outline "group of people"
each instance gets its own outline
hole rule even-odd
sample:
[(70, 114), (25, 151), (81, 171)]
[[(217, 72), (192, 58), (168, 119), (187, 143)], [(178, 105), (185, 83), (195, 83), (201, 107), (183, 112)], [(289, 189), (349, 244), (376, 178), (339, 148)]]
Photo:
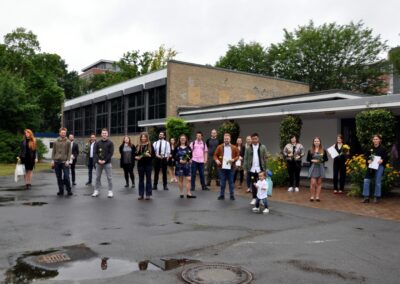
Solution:
[[(251, 204), (254, 212), (260, 212), (260, 202), (265, 206), (263, 213), (269, 213), (267, 198), (268, 183), (266, 182), (268, 153), (265, 145), (261, 144), (258, 133), (248, 136), (244, 145), (242, 138), (238, 138), (235, 145), (231, 141), (231, 136), (228, 132), (223, 135), (223, 144), (218, 143), (217, 131), (213, 128), (210, 138), (204, 141), (202, 132), (197, 132), (195, 140), (189, 142), (188, 137), (183, 134), (176, 139), (172, 138), (167, 141), (165, 132), (161, 131), (156, 142), (151, 143), (147, 132), (142, 132), (139, 137), (139, 143), (135, 146), (128, 135), (124, 137), (119, 147), (120, 159), (120, 167), (124, 170), (125, 186), (135, 188), (135, 176), (133, 172), (136, 164), (139, 178), (138, 187), (138, 200), (151, 200), (153, 190), (158, 190), (158, 181), (161, 170), (163, 189), (168, 190), (168, 173), (170, 177), (170, 182), (178, 182), (179, 197), (191, 199), (197, 198), (193, 193), (196, 189), (196, 177), (198, 173), (201, 190), (208, 190), (213, 178), (220, 189), (218, 200), (224, 200), (226, 184), (228, 184), (230, 200), (235, 200), (234, 184), (238, 178), (240, 188), (246, 175), (247, 192), (252, 194)], [(88, 168), (88, 180), (86, 185), (92, 185), (93, 168), (96, 172), (96, 179), (92, 196), (96, 197), (100, 195), (101, 177), (104, 169), (108, 183), (108, 197), (113, 198), (112, 169), (112, 159), (114, 152), (114, 144), (109, 138), (108, 129), (102, 129), (100, 141), (96, 139), (96, 135), (92, 134), (83, 151), (86, 156), (86, 164)], [(52, 145), (52, 165), (56, 174), (58, 186), (57, 195), (62, 196), (66, 190), (67, 195), (72, 195), (70, 173), (72, 178), (72, 185), (76, 185), (75, 180), (75, 167), (80, 151), (73, 134), (67, 135), (67, 128), (60, 128), (58, 138)], [(309, 166), (310, 190), (310, 202), (320, 202), (322, 180), (325, 176), (325, 163), (328, 159), (328, 154), (319, 137), (315, 137), (306, 157)], [(374, 202), (379, 202), (381, 195), (381, 181), (387, 158), (387, 151), (381, 144), (383, 138), (375, 134), (372, 140), (373, 146), (367, 160), (368, 164), (372, 163), (375, 156), (380, 157), (378, 169), (369, 168), (364, 180), (363, 195), (363, 203), (369, 203), (370, 179), (375, 178), (375, 192)], [(282, 151), (286, 163), (289, 176), (289, 192), (299, 192), (300, 173), (305, 152), (304, 146), (297, 141), (297, 137), (293, 135)], [(338, 135), (336, 143), (332, 146), (338, 154), (334, 159), (333, 170), (334, 193), (343, 193), (346, 179), (346, 160), (350, 154), (346, 146), (342, 135)], [(25, 180), (26, 188), (31, 189), (32, 171), (38, 158), (36, 140), (31, 130), (25, 129), (19, 157), (26, 170)], [(207, 172), (207, 183), (205, 179), (205, 168)], [(152, 170), (155, 174), (152, 181)]]

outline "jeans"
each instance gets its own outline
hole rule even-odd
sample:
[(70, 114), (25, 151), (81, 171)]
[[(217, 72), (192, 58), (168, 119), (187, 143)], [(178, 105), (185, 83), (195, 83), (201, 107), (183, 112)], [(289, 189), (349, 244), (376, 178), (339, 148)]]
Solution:
[(239, 184), (242, 185), (244, 178), (244, 170), (242, 169), (235, 169), (233, 182), (235, 183), (237, 179), (238, 174), (239, 176)]
[(125, 179), (127, 185), (129, 185), (129, 176), (133, 185), (135, 185), (135, 180), (133, 172), (134, 167), (132, 163), (130, 164), (123, 164), (122, 167), (124, 171), (124, 175)]
[(63, 193), (64, 191), (64, 185), (66, 186), (66, 190), (69, 192), (71, 192), (71, 187), (69, 175), (69, 166), (68, 168), (65, 164), (65, 162), (61, 162), (55, 161), (54, 165), (55, 169), (55, 174), (56, 174), (59, 191), (59, 193)]
[(253, 199), (256, 199), (257, 197), (257, 189), (254, 185), (258, 180), (258, 173), (249, 172), (251, 186), (252, 194)]
[(287, 166), (289, 177), (289, 186), (292, 187), (299, 187), (300, 176), (301, 166), (301, 162), (299, 161), (287, 161)]
[(164, 159), (155, 158), (154, 165), (155, 174), (154, 175), (154, 188), (157, 188), (160, 170), (162, 171), (163, 179), (163, 186), (166, 187), (167, 187), (167, 159), (163, 158)]
[(89, 158), (88, 163), (88, 183), (92, 183), (92, 174), (94, 165), (93, 160), (93, 158)]
[[(207, 184), (210, 185), (213, 178), (215, 178), (217, 183), (219, 182), (219, 176), (216, 163), (214, 159), (213, 160), (213, 156), (209, 156), (208, 158), (207, 165)], [(214, 167), (214, 171), (213, 169)]]
[(74, 160), (73, 158), (73, 162), (70, 165), (71, 175), (72, 179), (72, 183), (75, 183), (75, 176), (76, 176), (75, 172), (75, 168), (77, 161), (76, 157)]
[(97, 163), (96, 166), (96, 182), (95, 189), (98, 191), (101, 185), (101, 177), (103, 169), (105, 170), (107, 178), (108, 184), (108, 190), (111, 191), (112, 191), (112, 167), (111, 163), (102, 164), (102, 165)]
[(381, 182), (384, 170), (384, 166), (380, 164), (377, 170), (374, 170), (368, 169), (368, 171), (374, 171), (369, 174), (367, 171), (367, 175), (365, 179), (364, 178), (363, 192), (363, 196), (366, 198), (368, 198), (370, 194), (370, 186), (371, 176), (375, 171), (375, 194), (374, 192), (375, 197), (381, 197)]
[(206, 186), (205, 182), (204, 169), (204, 163), (200, 163), (193, 161), (192, 160), (191, 171), (191, 190), (194, 191), (195, 189), (196, 172), (198, 169), (201, 184), (202, 188), (205, 188)]
[[(144, 166), (138, 166), (139, 182), (139, 196), (142, 197), (144, 196), (145, 190), (146, 192), (146, 196), (150, 196), (152, 195), (151, 176), (152, 169), (152, 165), (148, 165)], [(144, 180), (146, 176), (146, 186), (145, 188)]]
[(260, 207), (260, 201), (263, 202), (265, 208), (268, 208), (268, 203), (267, 198), (261, 199), (260, 200), (257, 196), (256, 201), (255, 207), (258, 208)]
[(220, 196), (224, 196), (225, 194), (226, 181), (228, 180), (230, 196), (233, 197), (234, 195), (234, 190), (233, 175), (234, 173), (232, 169), (221, 169), (219, 170), (220, 182)]
[(250, 171), (248, 171), (246, 175), (246, 182), (247, 188), (251, 188), (251, 184)]

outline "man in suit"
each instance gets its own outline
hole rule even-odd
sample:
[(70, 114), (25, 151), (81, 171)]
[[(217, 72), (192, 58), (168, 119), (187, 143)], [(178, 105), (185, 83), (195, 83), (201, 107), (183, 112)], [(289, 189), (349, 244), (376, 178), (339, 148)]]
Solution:
[(159, 177), (160, 170), (162, 171), (163, 179), (163, 184), (164, 190), (168, 190), (167, 183), (167, 159), (169, 156), (171, 151), (170, 144), (169, 142), (165, 140), (166, 137), (165, 132), (161, 131), (159, 134), (159, 140), (153, 143), (153, 147), (156, 154), (156, 157), (154, 165), (155, 172), (154, 175), (154, 181), (153, 190), (157, 190), (158, 181)]
[(71, 143), (71, 154), (70, 165), (72, 180), (72, 185), (76, 185), (75, 180), (75, 167), (79, 153), (79, 145), (75, 142), (74, 141), (74, 136), (75, 135), (71, 134), (69, 135), (69, 139)]

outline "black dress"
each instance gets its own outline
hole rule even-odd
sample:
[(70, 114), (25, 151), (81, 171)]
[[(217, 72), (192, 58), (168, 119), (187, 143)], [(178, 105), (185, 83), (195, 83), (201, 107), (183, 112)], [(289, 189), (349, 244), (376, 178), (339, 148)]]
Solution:
[(32, 150), (29, 146), (29, 141), (28, 139), (24, 139), (21, 144), (20, 154), (19, 155), (21, 162), (21, 163), (25, 165), (25, 170), (28, 171), (32, 171), (35, 165), (35, 160), (37, 157), (37, 152), (36, 150)]

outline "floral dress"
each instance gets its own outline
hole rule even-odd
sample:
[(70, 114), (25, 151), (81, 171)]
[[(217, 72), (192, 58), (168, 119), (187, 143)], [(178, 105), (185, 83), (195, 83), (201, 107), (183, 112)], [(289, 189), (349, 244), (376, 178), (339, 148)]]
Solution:
[[(175, 174), (177, 176), (190, 176), (190, 165), (189, 161), (191, 160), (192, 156), (192, 152), (190, 148), (188, 146), (184, 148), (180, 146), (176, 148), (175, 153), (175, 159), (176, 163)], [(183, 164), (179, 162), (186, 159), (187, 163)]]

